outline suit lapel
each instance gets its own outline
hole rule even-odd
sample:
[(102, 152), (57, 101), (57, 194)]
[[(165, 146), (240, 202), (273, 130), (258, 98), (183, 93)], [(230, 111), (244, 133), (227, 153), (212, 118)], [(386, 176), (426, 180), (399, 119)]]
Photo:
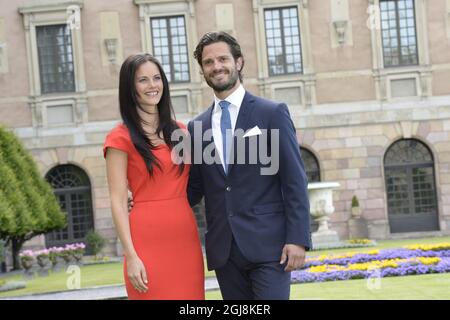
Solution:
[(249, 117), (248, 117), (251, 113), (254, 107), (254, 98), (250, 93), (246, 92), (243, 100), (241, 106), (238, 116), (235, 128), (235, 130), (239, 128), (244, 130), (247, 129), (247, 124)]
[[(251, 94), (246, 91), (244, 98), (241, 105), (236, 123), (235, 128), (235, 132), (237, 128), (246, 131), (248, 128), (248, 123), (249, 117), (252, 113), (255, 106), (254, 102), (254, 98)], [(233, 142), (233, 147), (236, 152), (237, 139), (234, 135)], [(229, 164), (228, 169), (228, 174), (229, 176), (235, 164)], [(235, 163), (237, 159), (237, 156), (234, 152), (234, 159), (233, 163)]]
[[(212, 117), (214, 110), (214, 102), (210, 108), (210, 111), (208, 115), (204, 124), (203, 133), (207, 131), (208, 130), (212, 130)], [(214, 163), (213, 166), (215, 166), (222, 176), (225, 178), (226, 176), (223, 166), (221, 163), (217, 164), (218, 163)], [(214, 140), (214, 136), (212, 136), (212, 142), (214, 145), (214, 152), (213, 156), (216, 157), (217, 150), (216, 145)], [(203, 143), (202, 153), (204, 150), (204, 148), (210, 143)]]

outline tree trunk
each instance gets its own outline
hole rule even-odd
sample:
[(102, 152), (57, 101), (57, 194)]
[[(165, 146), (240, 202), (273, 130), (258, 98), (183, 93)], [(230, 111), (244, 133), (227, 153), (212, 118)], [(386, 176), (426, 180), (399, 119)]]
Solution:
[(19, 258), (19, 254), (24, 242), (25, 242), (24, 239), (20, 238), (13, 238), (12, 240), (11, 238), (12, 248), (13, 266), (13, 270), (20, 270), (21, 268), (20, 260)]

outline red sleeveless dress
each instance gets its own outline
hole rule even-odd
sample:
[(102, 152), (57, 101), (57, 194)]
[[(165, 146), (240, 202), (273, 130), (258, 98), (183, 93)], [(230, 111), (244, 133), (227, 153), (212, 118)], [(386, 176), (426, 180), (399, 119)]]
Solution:
[[(148, 279), (148, 289), (146, 293), (139, 293), (131, 284), (128, 278), (126, 268), (126, 261), (124, 261), (124, 278), (129, 299), (204, 299), (204, 274), (203, 257), (195, 218), (188, 202), (186, 191), (190, 167), (186, 165), (183, 174), (179, 176), (177, 166), (172, 162), (170, 149), (165, 145), (161, 145), (151, 151), (159, 159), (161, 170), (155, 166), (153, 178), (150, 176), (144, 161), (133, 145), (127, 128), (122, 124), (116, 127), (107, 135), (103, 151), (106, 156), (106, 148), (114, 148), (126, 152), (128, 156), (128, 164), (127, 175), (129, 187), (133, 195), (134, 206), (130, 213), (129, 218), (132, 241), (136, 251), (145, 266)], [(184, 130), (187, 128), (179, 123)]]

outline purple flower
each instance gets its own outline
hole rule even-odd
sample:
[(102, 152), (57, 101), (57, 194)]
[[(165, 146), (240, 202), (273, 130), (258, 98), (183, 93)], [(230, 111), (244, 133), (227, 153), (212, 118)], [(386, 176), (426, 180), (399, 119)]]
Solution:
[[(356, 279), (362, 279), (377, 276), (381, 277), (402, 276), (417, 274), (438, 273), (450, 272), (450, 250), (412, 250), (411, 249), (395, 249), (381, 250), (378, 254), (372, 255), (362, 253), (356, 254), (350, 258), (332, 258), (321, 260), (309, 260), (301, 270), (294, 271), (290, 274), (292, 282), (304, 283)], [(423, 264), (418, 260), (402, 262), (398, 263), (398, 267), (388, 267), (374, 270), (342, 270), (323, 272), (308, 272), (309, 267), (327, 264), (334, 264), (342, 266), (347, 266), (351, 264), (368, 262), (376, 260), (399, 259), (411, 259), (416, 257), (437, 257), (441, 260), (436, 264)]]

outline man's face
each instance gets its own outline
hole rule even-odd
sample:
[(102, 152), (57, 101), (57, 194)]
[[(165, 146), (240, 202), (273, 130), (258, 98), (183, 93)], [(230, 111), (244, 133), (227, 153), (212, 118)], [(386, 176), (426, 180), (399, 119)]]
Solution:
[(242, 58), (239, 58), (235, 61), (230, 51), (228, 44), (224, 42), (218, 42), (206, 46), (203, 48), (202, 57), (202, 69), (205, 79), (208, 84), (214, 91), (219, 92), (230, 90), (238, 84), (240, 84), (238, 70), (240, 70), (242, 66)]

